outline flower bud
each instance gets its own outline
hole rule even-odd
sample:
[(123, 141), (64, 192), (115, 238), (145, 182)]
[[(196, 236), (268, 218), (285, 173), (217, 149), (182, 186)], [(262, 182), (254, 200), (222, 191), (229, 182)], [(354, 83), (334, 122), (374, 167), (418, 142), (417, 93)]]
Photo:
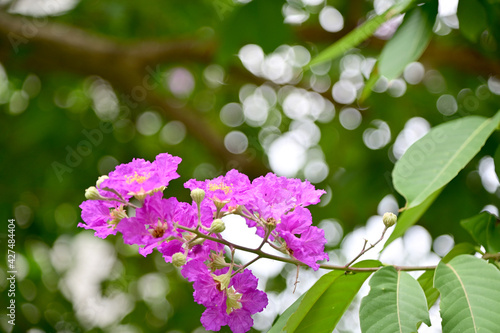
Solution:
[(225, 230), (225, 226), (224, 222), (220, 219), (217, 219), (213, 221), (209, 230), (207, 230), (211, 233), (220, 233), (224, 231)]
[(383, 216), (383, 222), (386, 228), (388, 228), (396, 224), (397, 220), (397, 216), (394, 214), (390, 212), (386, 212)]
[(195, 201), (199, 206), (205, 197), (205, 191), (199, 188), (195, 188), (197, 189), (192, 190), (190, 194), (194, 202)]
[(99, 192), (96, 187), (92, 186), (85, 190), (85, 198), (89, 200), (99, 200), (106, 199), (100, 195)]
[(265, 221), (265, 224), (270, 233), (272, 231), (276, 228), (277, 224), (277, 221), (272, 216)]
[(100, 186), (102, 183), (104, 181), (110, 178), (106, 175), (102, 175), (104, 176), (100, 176), (97, 181), (96, 183), (96, 187), (99, 188), (100, 188)]
[(186, 263), (186, 256), (183, 254), (179, 252), (172, 255), (172, 264), (177, 267), (181, 267), (185, 265)]

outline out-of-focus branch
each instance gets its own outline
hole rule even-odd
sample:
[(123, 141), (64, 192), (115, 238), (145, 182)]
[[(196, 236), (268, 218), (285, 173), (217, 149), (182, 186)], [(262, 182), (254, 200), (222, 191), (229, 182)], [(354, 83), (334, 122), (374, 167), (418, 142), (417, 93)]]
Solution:
[(38, 73), (45, 71), (60, 71), (71, 72), (83, 75), (98, 75), (111, 83), (113, 87), (126, 95), (133, 95), (134, 89), (139, 88), (148, 93), (138, 101), (161, 108), (168, 118), (179, 120), (185, 124), (191, 136), (195, 137), (202, 144), (227, 167), (236, 167), (252, 176), (258, 176), (267, 171), (262, 162), (247, 154), (234, 155), (225, 148), (222, 135), (214, 130), (213, 126), (199, 112), (185, 108), (175, 108), (170, 106), (166, 99), (152, 89), (144, 89), (145, 85), (151, 85), (151, 73), (158, 64), (178, 61), (210, 63), (215, 46), (213, 41), (184, 40), (148, 41), (124, 44), (107, 37), (102, 37), (77, 28), (49, 22), (45, 19), (33, 19), (20, 16), (13, 16), (0, 11), (0, 61), (7, 67), (18, 67)]
[[(50, 22), (45, 18), (31, 18), (10, 15), (0, 11), (0, 62), (9, 67), (27, 69), (36, 73), (44, 71), (63, 71), (86, 75), (99, 75), (126, 95), (130, 95), (134, 89), (145, 85), (145, 77), (159, 64), (182, 61), (210, 64), (217, 49), (214, 39), (190, 39), (143, 41), (128, 43), (120, 42), (110, 37), (101, 36), (70, 26)], [(154, 90), (149, 90), (141, 102), (160, 107), (168, 118), (182, 121), (188, 129), (190, 135), (194, 137), (227, 166), (237, 167), (254, 177), (263, 173), (267, 170), (262, 162), (246, 154), (234, 155), (226, 150), (221, 133), (218, 133), (203, 115), (186, 107), (176, 108), (169, 105), (163, 96)], [(500, 63), (486, 58), (479, 53), (469, 48), (455, 48), (436, 43), (431, 43), (421, 59), (431, 67), (453, 66), (461, 70), (487, 76), (500, 73)], [(334, 43), (343, 33), (332, 34), (326, 33), (317, 26), (297, 27), (295, 31), (298, 37), (308, 42)], [(372, 38), (362, 46), (379, 50), (385, 42)], [(244, 71), (239, 68), (232, 68), (230, 75), (240, 76)], [(256, 77), (243, 75), (246, 79), (253, 77), (254, 81), (263, 81)]]

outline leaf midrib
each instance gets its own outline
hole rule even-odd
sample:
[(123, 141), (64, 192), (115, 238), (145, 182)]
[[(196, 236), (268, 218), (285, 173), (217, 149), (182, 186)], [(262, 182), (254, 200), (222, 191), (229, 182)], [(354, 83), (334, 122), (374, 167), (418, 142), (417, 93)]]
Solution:
[(399, 297), (400, 283), (401, 271), (398, 271), (397, 274), (397, 295), (396, 293), (397, 299), (396, 298), (397, 304), (397, 310), (398, 324), (400, 333), (402, 333), (401, 321), (400, 312)]
[(468, 295), (462, 280), (459, 275), (456, 271), (450, 264), (446, 264), (446, 266), (448, 266), (456, 276), (461, 286), (465, 296), (467, 303), (469, 311), (470, 311), (471, 317), (473, 324), (474, 332), (478, 333), (477, 327), (475, 321), (474, 315), (472, 311), (472, 307), (471, 307)]
[[(459, 148), (455, 153), (449, 160), (441, 170), (434, 178), (420, 193), (425, 193), (436, 181), (449, 167), (456, 159), (456, 158), (473, 139), (476, 138), (479, 133), (488, 125), (491, 120), (492, 119), (488, 119), (484, 121), (482, 125), (475, 130), (469, 137)], [(413, 201), (414, 202), (421, 194), (420, 195), (416, 197)]]

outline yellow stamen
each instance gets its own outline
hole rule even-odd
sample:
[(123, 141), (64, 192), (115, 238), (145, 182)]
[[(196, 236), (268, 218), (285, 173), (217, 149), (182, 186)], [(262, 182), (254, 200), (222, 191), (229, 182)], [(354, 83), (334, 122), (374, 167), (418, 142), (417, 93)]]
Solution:
[(223, 190), (226, 195), (232, 192), (232, 187), (227, 185), (222, 182), (218, 183), (220, 184), (214, 183), (209, 184), (209, 189), (210, 191)]
[(133, 176), (125, 176), (127, 185), (128, 184), (130, 184), (135, 181), (140, 184), (144, 183), (145, 181), (151, 177), (151, 174), (149, 173), (146, 175), (139, 176), (137, 172), (135, 172)]

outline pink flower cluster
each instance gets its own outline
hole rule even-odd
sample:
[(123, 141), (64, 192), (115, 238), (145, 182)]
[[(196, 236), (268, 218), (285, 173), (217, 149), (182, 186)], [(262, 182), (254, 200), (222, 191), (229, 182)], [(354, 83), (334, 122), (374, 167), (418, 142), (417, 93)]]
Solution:
[(193, 203), (180, 202), (175, 198), (163, 198), (163, 191), (171, 180), (179, 177), (176, 170), (181, 158), (164, 153), (157, 156), (154, 163), (135, 158), (131, 163), (119, 165), (108, 175), (100, 178), (95, 187), (89, 188), (86, 193), (87, 200), (80, 205), (83, 222), (77, 226), (95, 230), (95, 236), (103, 238), (121, 232), (125, 243), (139, 245), (139, 253), (146, 257), (156, 248), (166, 260), (181, 268), (183, 276), (194, 284), (194, 301), (207, 307), (200, 320), (207, 330), (220, 330), (221, 326), (228, 325), (233, 332), (247, 332), (253, 325), (252, 315), (263, 310), (268, 302), (266, 294), (257, 289), (257, 278), (244, 266), (233, 261), (233, 249), (224, 242), (220, 233), (224, 228), (220, 219), (229, 214), (237, 214), (244, 217), (249, 227), (256, 227), (256, 232), (263, 240), (298, 262), (317, 270), (319, 266), (318, 261), (327, 260), (328, 256), (324, 251), (325, 240), (324, 231), (312, 225), (312, 217), (306, 206), (318, 203), (324, 191), (315, 189), (309, 182), (277, 176), (271, 173), (250, 182), (247, 176), (233, 169), (225, 175), (210, 180), (198, 181), (191, 178), (184, 186), (192, 191)]

